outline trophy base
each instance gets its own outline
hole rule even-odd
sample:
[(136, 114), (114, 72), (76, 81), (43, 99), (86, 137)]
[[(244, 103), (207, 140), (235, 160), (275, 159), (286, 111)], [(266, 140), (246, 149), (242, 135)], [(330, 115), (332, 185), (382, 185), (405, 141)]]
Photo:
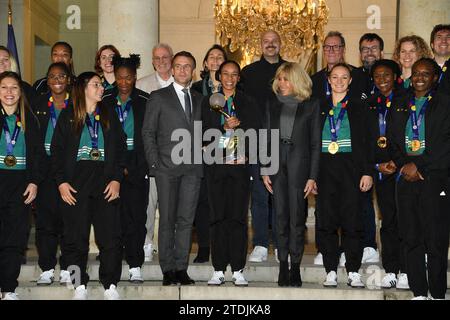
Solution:
[(248, 158), (243, 156), (229, 155), (231, 156), (224, 157), (223, 159), (223, 163), (227, 165), (238, 165), (245, 164), (248, 162)]

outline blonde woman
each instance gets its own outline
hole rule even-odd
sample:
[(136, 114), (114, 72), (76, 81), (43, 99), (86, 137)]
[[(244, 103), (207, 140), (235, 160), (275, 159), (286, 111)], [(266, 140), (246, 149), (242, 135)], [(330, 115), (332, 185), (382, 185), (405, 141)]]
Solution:
[[(276, 97), (267, 103), (267, 120), (266, 127), (270, 130), (279, 130), (279, 170), (274, 176), (263, 176), (263, 181), (269, 192), (273, 193), (276, 214), (278, 247), (278, 256), (280, 263), (278, 286), (287, 286), (300, 287), (302, 283), (300, 273), (300, 265), (304, 250), (305, 216), (305, 202), (308, 194), (317, 194), (317, 188), (316, 181), (318, 176), (321, 145), (320, 108), (318, 99), (311, 99), (312, 89), (312, 81), (303, 68), (297, 63), (286, 62), (278, 68), (272, 88)], [(290, 255), (291, 265), (289, 270), (288, 256)]]

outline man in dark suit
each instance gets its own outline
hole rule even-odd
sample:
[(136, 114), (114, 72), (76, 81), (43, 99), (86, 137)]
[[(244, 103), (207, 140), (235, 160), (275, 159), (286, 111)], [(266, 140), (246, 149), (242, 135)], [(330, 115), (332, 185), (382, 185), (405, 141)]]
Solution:
[(195, 59), (190, 52), (182, 51), (175, 55), (172, 64), (172, 70), (174, 77), (174, 83), (167, 87), (153, 92), (148, 102), (142, 133), (147, 161), (150, 169), (150, 174), (154, 173), (159, 197), (159, 210), (160, 214), (159, 229), (159, 260), (163, 275), (163, 285), (179, 284), (186, 285), (195, 283), (187, 274), (189, 251), (191, 244), (191, 234), (202, 174), (202, 166), (194, 164), (192, 156), (182, 155), (184, 160), (179, 164), (174, 157), (179, 153), (172, 155), (174, 148), (178, 148), (181, 141), (172, 141), (172, 136), (175, 130), (183, 130), (191, 136), (190, 150), (194, 150), (193, 146), (197, 137), (194, 133), (194, 121), (200, 121), (202, 96), (189, 88), (196, 65)]

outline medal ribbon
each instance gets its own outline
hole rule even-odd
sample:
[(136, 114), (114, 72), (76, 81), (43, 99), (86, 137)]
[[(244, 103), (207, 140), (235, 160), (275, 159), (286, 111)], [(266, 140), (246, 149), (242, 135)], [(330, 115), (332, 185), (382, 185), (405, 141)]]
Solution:
[(328, 78), (327, 73), (329, 72), (326, 72), (324, 73), (325, 77), (324, 84), (324, 88), (326, 93), (326, 97), (327, 99), (330, 98), (331, 94), (331, 87), (328, 81)]
[(20, 119), (19, 115), (16, 115), (16, 122), (12, 137), (11, 136), (8, 125), (6, 119), (6, 113), (2, 110), (5, 116), (3, 124), (3, 129), (7, 146), (7, 156), (9, 156), (13, 155), (13, 153), (14, 147), (17, 141), (19, 133), (20, 133), (21, 125)]
[(432, 98), (432, 93), (430, 92), (427, 96), (427, 98), (422, 107), (419, 113), (419, 116), (417, 116), (416, 111), (415, 101), (415, 97), (413, 96), (409, 104), (411, 122), (413, 134), (413, 140), (419, 140), (419, 130), (427, 107), (429, 102)]
[[(228, 97), (225, 96), (226, 103), (224, 107), (225, 107), (225, 109), (224, 111), (232, 117), (236, 116), (236, 111), (234, 101), (234, 93), (232, 96)], [(222, 126), (225, 122), (225, 117), (222, 113), (221, 118), (221, 124)]]
[[(50, 93), (48, 104), (50, 116), (52, 122), (53, 130), (56, 126), (57, 119), (55, 109), (53, 96)], [(65, 98), (64, 103), (64, 105), (63, 109), (67, 108), (69, 99), (69, 95), (67, 92)]]
[(440, 84), (441, 81), (445, 72), (447, 71), (450, 59), (449, 59), (444, 63), (444, 67), (443, 65), (442, 70), (440, 74), (439, 79), (437, 83), (438, 84)]
[(88, 128), (89, 133), (91, 138), (92, 149), (98, 149), (98, 141), (99, 121), (100, 119), (98, 107), (97, 107), (94, 113), (94, 124), (92, 125), (90, 118), (88, 114), (86, 114), (86, 118), (85, 122)]
[(383, 100), (381, 96), (377, 99), (378, 105), (377, 103), (377, 108), (378, 112), (380, 136), (384, 137), (386, 134), (386, 116), (389, 109), (390, 108), (393, 97), (393, 92), (386, 98), (386, 102), (384, 103), (381, 101)]
[(129, 112), (131, 108), (131, 100), (130, 100), (127, 102), (124, 110), (122, 110), (122, 106), (118, 99), (118, 101), (116, 107), (116, 111), (118, 115), (123, 128), (124, 128), (125, 124), (126, 121), (129, 114)]
[(338, 138), (338, 135), (341, 125), (343, 119), (347, 110), (346, 108), (348, 103), (349, 95), (348, 97), (348, 93), (341, 102), (342, 106), (336, 122), (335, 123), (333, 108), (334, 107), (331, 96), (329, 99), (330, 109), (328, 116), (330, 128), (332, 142), (336, 142)]

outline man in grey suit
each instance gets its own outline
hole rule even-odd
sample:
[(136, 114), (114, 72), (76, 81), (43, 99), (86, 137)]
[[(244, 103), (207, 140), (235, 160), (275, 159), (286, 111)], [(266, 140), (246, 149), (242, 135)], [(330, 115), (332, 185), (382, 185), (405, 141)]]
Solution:
[(197, 138), (194, 134), (194, 121), (201, 121), (201, 106), (202, 96), (189, 88), (196, 65), (195, 59), (190, 52), (182, 51), (175, 55), (172, 64), (172, 70), (174, 77), (174, 83), (167, 87), (153, 92), (150, 96), (147, 106), (142, 133), (145, 151), (150, 170), (155, 176), (159, 199), (159, 210), (160, 216), (158, 241), (159, 245), (159, 260), (163, 275), (163, 285), (177, 284), (186, 285), (195, 283), (187, 274), (192, 227), (198, 198), (202, 173), (202, 166), (193, 162), (193, 151), (190, 163), (176, 164), (172, 155), (173, 150), (181, 141), (172, 141), (172, 135), (175, 130), (183, 129), (190, 134), (192, 147), (194, 143), (201, 145), (201, 141), (194, 141), (195, 138), (201, 139), (201, 133)]
[[(136, 83), (137, 88), (150, 94), (154, 91), (168, 86), (173, 83), (174, 79), (172, 73), (172, 68), (173, 50), (168, 44), (162, 43), (157, 43), (152, 50), (152, 62), (155, 72), (138, 80)], [(156, 184), (154, 176), (149, 176), (149, 198), (147, 210), (147, 214), (146, 227), (148, 231), (146, 236), (144, 248), (145, 261), (152, 261), (154, 252), (156, 251), (156, 247), (153, 241), (155, 225), (155, 218), (158, 201)]]

